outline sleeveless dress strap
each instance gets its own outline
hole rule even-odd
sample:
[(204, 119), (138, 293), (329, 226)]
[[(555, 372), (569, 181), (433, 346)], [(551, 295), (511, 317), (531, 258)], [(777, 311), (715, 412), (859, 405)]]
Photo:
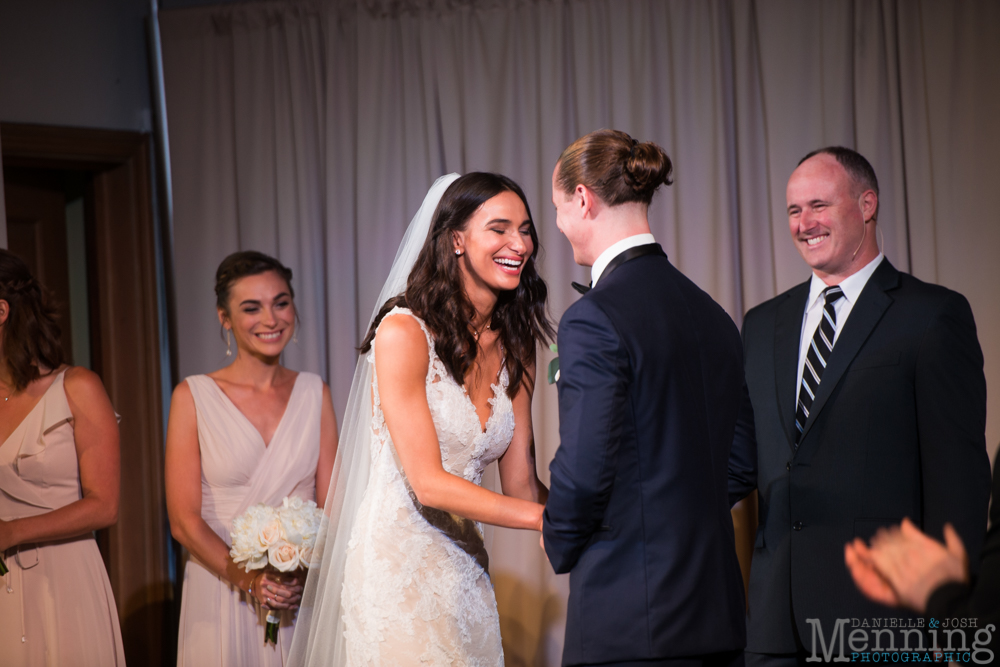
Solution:
[(428, 345), (432, 350), (434, 342), (431, 334), (424, 321), (413, 313), (411, 309), (398, 306), (388, 312), (383, 318), (376, 330), (376, 336), (378, 329), (385, 320), (385, 319), (393, 315), (400, 314), (404, 314), (408, 315), (417, 321), (427, 340)]
[[(64, 379), (68, 367), (58, 373), (50, 386), (43, 395), (37, 408), (41, 411), (41, 426), (38, 436), (34, 438), (25, 438), (16, 456), (18, 459), (39, 454), (46, 447), (46, 435), (57, 427), (68, 421), (72, 421), (73, 417), (64, 388)], [(35, 417), (30, 412), (24, 421)]]
[[(426, 378), (429, 382), (442, 373), (441, 370), (436, 367), (441, 364), (436, 354), (433, 336), (431, 334), (424, 321), (413, 313), (410, 309), (397, 306), (388, 312), (383, 318), (376, 329), (375, 338), (378, 335), (378, 331), (387, 318), (393, 315), (402, 314), (408, 315), (414, 319), (418, 323), (426, 338), (428, 349), (429, 360)], [(372, 364), (374, 373), (374, 344), (373, 344), (367, 360)], [(377, 394), (377, 377), (374, 380)]]

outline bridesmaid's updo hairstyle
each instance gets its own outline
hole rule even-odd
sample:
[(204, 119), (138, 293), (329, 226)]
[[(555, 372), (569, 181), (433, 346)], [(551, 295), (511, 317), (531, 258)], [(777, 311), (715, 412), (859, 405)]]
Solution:
[(273, 271), (285, 280), (291, 296), (294, 300), (294, 290), (291, 283), (292, 279), (292, 271), (275, 258), (257, 251), (249, 250), (232, 253), (226, 257), (217, 269), (215, 291), (217, 298), (217, 308), (229, 315), (228, 305), (232, 286), (240, 279), (248, 276), (257, 275)]
[(379, 323), (396, 306), (407, 307), (423, 320), (433, 334), (435, 352), (456, 382), (461, 385), (477, 354), (478, 344), (470, 328), (476, 310), (463, 291), (460, 263), (452, 247), (452, 232), (465, 230), (470, 219), (485, 202), (506, 191), (515, 193), (523, 203), (528, 216), (533, 252), (524, 262), (518, 287), (514, 290), (500, 292), (489, 327), (497, 332), (505, 353), (504, 364), (508, 374), (508, 395), (513, 399), (525, 377), (525, 367), (534, 362), (536, 342), (553, 339), (554, 331), (545, 311), (547, 288), (537, 272), (536, 263), (540, 245), (527, 200), (519, 185), (504, 175), (482, 172), (471, 172), (455, 180), (445, 191), (433, 215), (428, 236), (408, 277), (405, 292), (388, 300), (379, 311), (359, 349), (363, 353), (370, 351)]
[(4, 361), (11, 376), (14, 391), (21, 391), (40, 376), (40, 366), (53, 371), (64, 363), (64, 355), (60, 341), (61, 330), (56, 321), (56, 312), (47, 291), (31, 274), (26, 264), (14, 254), (4, 249), (0, 249), (0, 298), (8, 303), (9, 313), (3, 328), (3, 351)]
[(578, 184), (583, 184), (598, 195), (603, 202), (612, 207), (627, 203), (638, 202), (649, 205), (656, 190), (662, 184), (671, 185), (672, 164), (664, 149), (652, 142), (638, 142), (624, 132), (604, 129), (590, 133), (578, 139), (563, 151), (558, 161), (559, 169), (556, 182), (565, 194), (572, 194)]

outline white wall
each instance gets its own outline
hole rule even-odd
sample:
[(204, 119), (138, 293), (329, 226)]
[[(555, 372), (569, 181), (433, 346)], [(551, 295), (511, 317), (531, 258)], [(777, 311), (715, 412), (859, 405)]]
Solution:
[(3, 0), (0, 4), (0, 121), (144, 131), (151, 131), (152, 124), (145, 19), (149, 12), (149, 0)]

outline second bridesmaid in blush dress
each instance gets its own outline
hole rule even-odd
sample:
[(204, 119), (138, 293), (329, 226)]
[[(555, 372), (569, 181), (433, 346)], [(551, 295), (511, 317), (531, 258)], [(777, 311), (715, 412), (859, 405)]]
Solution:
[[(166, 457), (167, 502), (173, 535), (192, 553), (185, 569), (178, 643), (178, 666), (272, 667), (285, 664), (302, 583), (302, 573), (280, 576), (260, 571), (245, 572), (229, 557), (231, 522), (256, 503), (279, 506), (285, 496), (325, 502), (336, 451), (336, 423), (329, 390), (316, 374), (288, 370), (279, 364), (280, 353), (293, 337), (296, 321), (290, 270), (271, 257), (248, 250), (228, 256), (218, 268), (216, 289), (219, 314), (235, 362), (215, 373), (188, 377), (174, 392), (168, 429)], [(267, 609), (280, 610), (282, 617), (276, 646), (263, 642)]]

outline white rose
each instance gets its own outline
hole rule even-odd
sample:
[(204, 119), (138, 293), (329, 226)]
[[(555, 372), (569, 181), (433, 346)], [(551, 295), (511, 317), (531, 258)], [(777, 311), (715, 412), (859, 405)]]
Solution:
[(300, 565), (307, 567), (311, 567), (313, 564), (314, 550), (312, 546), (304, 544), (304, 545), (300, 547), (299, 551)]
[(289, 572), (298, 568), (300, 564), (299, 552), (297, 547), (286, 542), (280, 542), (270, 546), (268, 550), (268, 562), (276, 569), (281, 572)]
[(256, 532), (256, 540), (261, 549), (268, 549), (273, 545), (281, 540), (282, 530), (281, 523), (277, 517), (271, 517), (269, 520), (259, 526)]

